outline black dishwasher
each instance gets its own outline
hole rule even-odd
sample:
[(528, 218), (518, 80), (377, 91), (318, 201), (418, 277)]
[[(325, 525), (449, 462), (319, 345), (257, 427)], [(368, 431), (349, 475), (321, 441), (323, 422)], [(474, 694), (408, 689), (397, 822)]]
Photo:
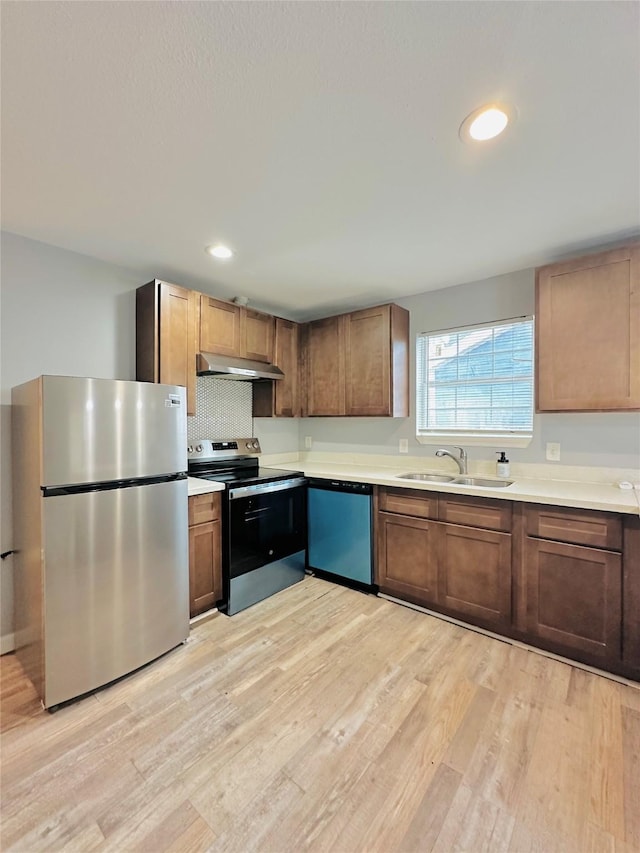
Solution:
[(372, 515), (372, 486), (368, 484), (326, 479), (310, 478), (308, 482), (308, 569), (322, 576), (360, 588), (374, 591), (373, 580), (372, 538), (373, 534)]

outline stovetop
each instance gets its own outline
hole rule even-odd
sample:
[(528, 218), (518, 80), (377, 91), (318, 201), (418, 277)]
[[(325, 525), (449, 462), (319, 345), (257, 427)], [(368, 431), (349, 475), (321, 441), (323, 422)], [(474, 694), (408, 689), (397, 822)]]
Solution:
[(228, 472), (203, 472), (189, 471), (190, 476), (194, 476), (203, 479), (225, 483), (228, 487), (239, 484), (246, 485), (287, 479), (304, 476), (303, 472), (280, 469), (264, 468), (258, 467), (251, 471), (247, 470)]
[(190, 476), (225, 483), (228, 488), (239, 484), (250, 485), (305, 476), (300, 472), (259, 466), (260, 445), (258, 440), (254, 438), (222, 440), (199, 439), (190, 442), (188, 448), (188, 472)]

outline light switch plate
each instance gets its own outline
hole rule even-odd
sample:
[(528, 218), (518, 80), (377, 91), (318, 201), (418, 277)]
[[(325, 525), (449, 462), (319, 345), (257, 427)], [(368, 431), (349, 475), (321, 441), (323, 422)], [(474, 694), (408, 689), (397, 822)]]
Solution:
[(408, 439), (399, 439), (399, 453), (408, 453)]
[(560, 443), (552, 442), (546, 442), (546, 459), (549, 461), (560, 461), (560, 453), (561, 447)]

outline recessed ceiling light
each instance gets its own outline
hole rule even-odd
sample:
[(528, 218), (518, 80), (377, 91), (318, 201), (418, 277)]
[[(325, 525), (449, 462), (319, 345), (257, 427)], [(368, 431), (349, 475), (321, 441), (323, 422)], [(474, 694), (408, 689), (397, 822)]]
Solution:
[(217, 259), (227, 260), (233, 256), (233, 251), (229, 248), (221, 244), (217, 244), (206, 247), (206, 252)]
[(474, 111), (462, 122), (459, 132), (460, 138), (466, 142), (486, 141), (499, 135), (515, 117), (515, 109), (503, 104), (489, 104), (481, 107)]

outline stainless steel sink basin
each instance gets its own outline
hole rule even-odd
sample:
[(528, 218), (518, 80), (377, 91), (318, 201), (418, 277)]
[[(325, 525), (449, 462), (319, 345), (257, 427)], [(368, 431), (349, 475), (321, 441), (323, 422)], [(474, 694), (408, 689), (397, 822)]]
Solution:
[(451, 479), (452, 485), (464, 485), (495, 488), (503, 488), (511, 485), (515, 481), (508, 480), (477, 477), (469, 476), (459, 476)]
[(436, 474), (424, 473), (410, 472), (397, 476), (400, 478), (424, 482), (445, 483), (449, 483), (455, 480), (454, 476)]

